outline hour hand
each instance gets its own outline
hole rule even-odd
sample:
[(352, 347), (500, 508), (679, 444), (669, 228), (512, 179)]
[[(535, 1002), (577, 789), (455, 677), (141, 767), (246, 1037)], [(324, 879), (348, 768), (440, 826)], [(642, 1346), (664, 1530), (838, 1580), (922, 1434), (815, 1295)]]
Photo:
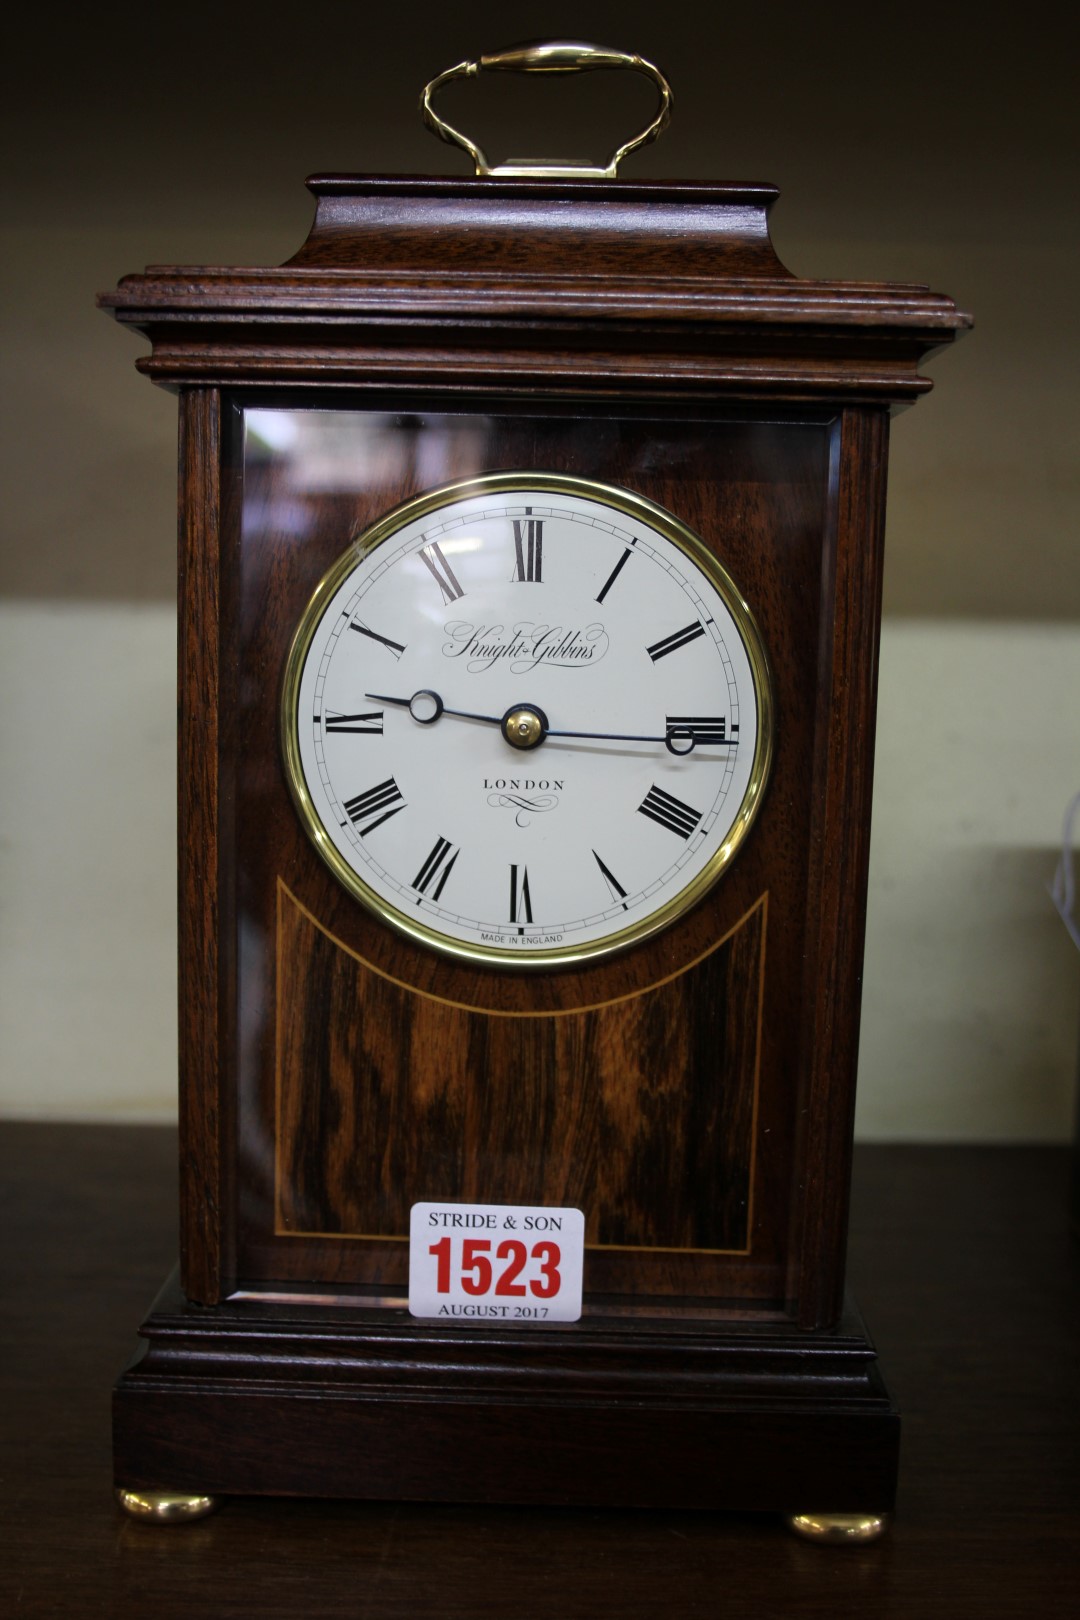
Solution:
[(514, 748), (526, 750), (537, 746), (544, 741), (548, 731), (547, 719), (542, 710), (535, 705), (515, 706), (500, 716), (465, 711), (446, 706), (440, 694), (430, 689), (421, 689), (408, 698), (366, 692), (366, 698), (408, 708), (413, 719), (424, 726), (434, 724), (443, 714), (498, 726), (505, 740)]
[(446, 707), (440, 695), (431, 689), (421, 689), (409, 697), (400, 697), (383, 694), (365, 693), (366, 698), (408, 708), (413, 719), (421, 724), (429, 725), (434, 723), (444, 714), (497, 725), (501, 725), (501, 717), (474, 713)]

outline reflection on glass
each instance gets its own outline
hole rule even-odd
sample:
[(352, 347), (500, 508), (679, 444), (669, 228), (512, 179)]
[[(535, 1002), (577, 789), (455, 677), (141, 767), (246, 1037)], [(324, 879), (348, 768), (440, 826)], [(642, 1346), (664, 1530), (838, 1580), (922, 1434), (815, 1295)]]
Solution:
[(430, 417), (377, 412), (307, 411), (252, 409), (245, 413), (247, 432), (246, 456), (249, 464), (276, 458), (287, 470), (289, 487), (302, 494), (365, 492), (403, 481), (422, 489), (482, 471), (484, 447), (490, 436), (490, 422), (486, 417)]

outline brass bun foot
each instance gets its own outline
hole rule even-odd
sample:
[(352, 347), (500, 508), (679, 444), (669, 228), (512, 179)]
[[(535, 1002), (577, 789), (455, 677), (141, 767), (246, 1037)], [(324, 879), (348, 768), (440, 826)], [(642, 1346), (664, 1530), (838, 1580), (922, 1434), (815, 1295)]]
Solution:
[(115, 1492), (116, 1501), (124, 1512), (135, 1519), (165, 1525), (189, 1523), (213, 1513), (221, 1504), (221, 1498), (207, 1495), (194, 1495), (177, 1492), (150, 1490), (130, 1490), (118, 1487)]
[(878, 1540), (887, 1529), (890, 1521), (890, 1515), (824, 1514), (801, 1514), (787, 1516), (786, 1526), (800, 1537), (819, 1544), (832, 1546), (861, 1545)]

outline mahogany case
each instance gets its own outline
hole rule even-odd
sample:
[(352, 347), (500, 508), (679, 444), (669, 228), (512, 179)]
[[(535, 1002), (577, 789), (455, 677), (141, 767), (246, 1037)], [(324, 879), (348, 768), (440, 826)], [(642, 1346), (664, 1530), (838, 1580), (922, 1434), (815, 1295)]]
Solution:
[[(180, 739), (181, 1279), (142, 1328), (147, 1348), (116, 1391), (117, 1479), (126, 1484), (330, 1494), (878, 1510), (892, 1501), (898, 1424), (843, 1280), (865, 906), (889, 412), (930, 388), (918, 364), (971, 322), (923, 286), (799, 281), (776, 259), (767, 230), (771, 186), (328, 177), (309, 182), (318, 206), (308, 241), (281, 270), (149, 268), (101, 301), (152, 343), (139, 369), (180, 392)], [(569, 473), (627, 487), (677, 512), (715, 551), (754, 607), (772, 663), (777, 720), (774, 772), (756, 824), (731, 870), (698, 906), (654, 939), (575, 968), (530, 975), (447, 960), (389, 931), (338, 886), (304, 835), (287, 792), (277, 741), (282, 670), (293, 630), (315, 586), (350, 538), (398, 502), (438, 482), (512, 468)], [(587, 1211), (586, 1308), (581, 1323), (550, 1330), (415, 1322), (404, 1311), (409, 1204), (428, 1198), (575, 1204)], [(644, 1444), (660, 1466), (631, 1468)]]

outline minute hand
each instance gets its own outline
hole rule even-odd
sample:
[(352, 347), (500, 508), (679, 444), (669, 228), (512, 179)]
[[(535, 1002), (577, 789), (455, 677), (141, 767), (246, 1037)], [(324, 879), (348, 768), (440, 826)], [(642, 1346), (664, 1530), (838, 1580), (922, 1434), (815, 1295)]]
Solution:
[(665, 742), (667, 737), (649, 736), (634, 734), (587, 732), (549, 728), (546, 734), (551, 737), (577, 738), (592, 740), (622, 740), (639, 741), (652, 743)]
[[(640, 741), (650, 743), (663, 743), (669, 752), (678, 757), (684, 757), (693, 752), (699, 740), (691, 727), (672, 726), (663, 736), (649, 736), (634, 734), (610, 733), (549, 729), (547, 735), (551, 737), (592, 740)], [(738, 739), (710, 738), (706, 746), (734, 748), (738, 746)]]

